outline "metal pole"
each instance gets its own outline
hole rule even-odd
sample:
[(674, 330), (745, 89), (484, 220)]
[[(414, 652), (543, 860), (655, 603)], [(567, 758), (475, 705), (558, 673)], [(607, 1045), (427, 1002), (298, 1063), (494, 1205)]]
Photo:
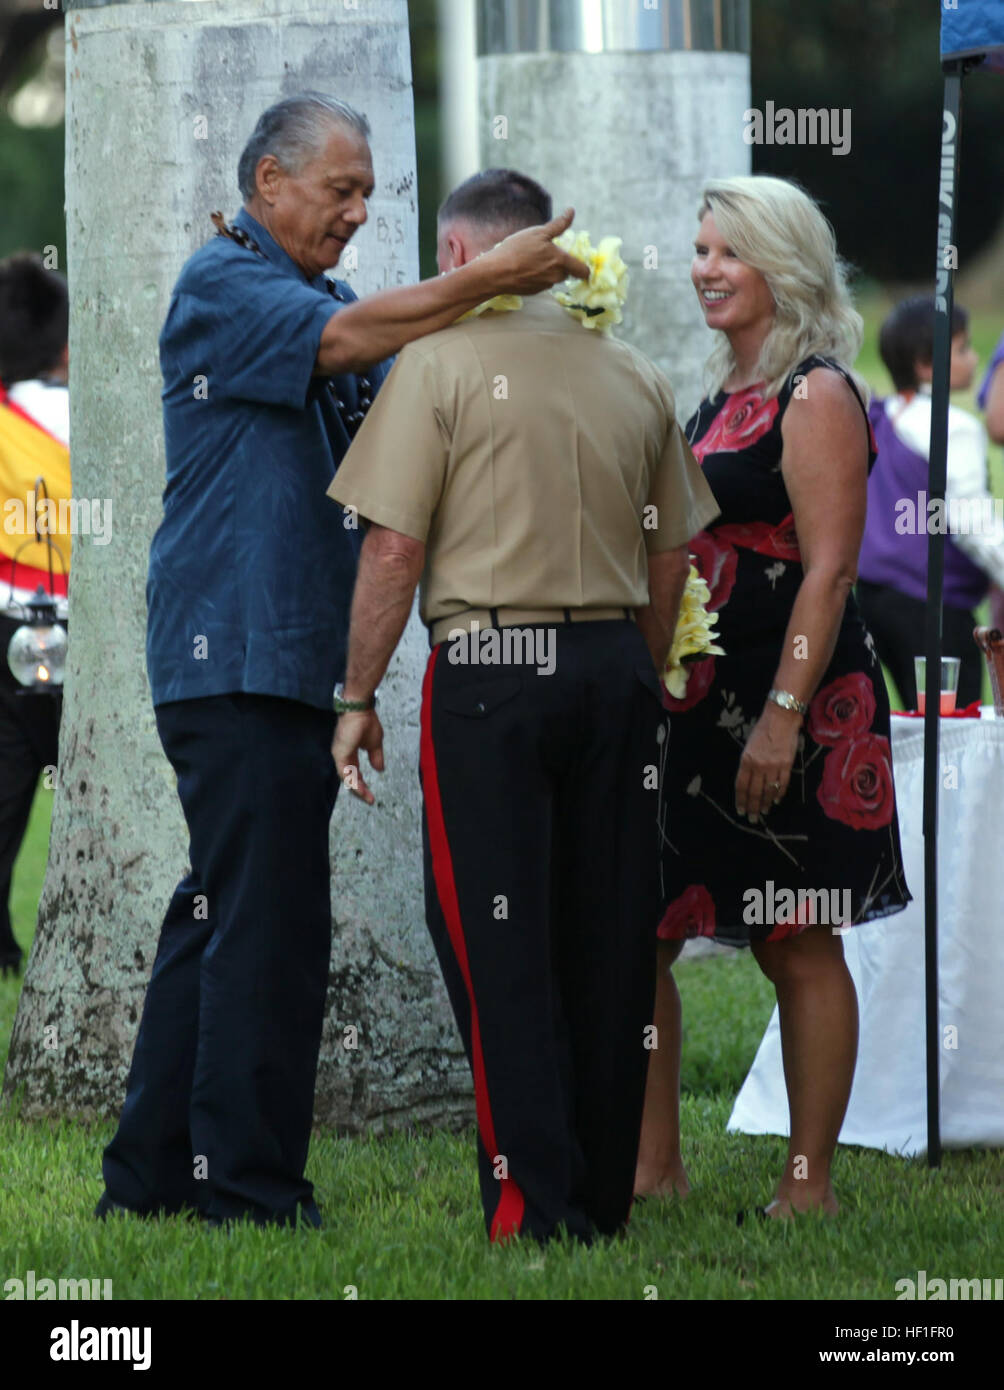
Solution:
[[(944, 536), (939, 531), (928, 530), (928, 580), (925, 637), (926, 674), (925, 687), (923, 832), (925, 844), (925, 957), (928, 1165), (937, 1168), (941, 1162), (940, 1109), (940, 1055), (937, 938), (938, 912), (937, 889), (937, 831), (944, 552)], [(945, 78), (938, 223), (931, 425), (929, 459), (928, 502), (945, 499), (947, 472), (947, 442), (955, 255), (955, 224), (960, 142), (962, 63), (951, 62), (944, 64)]]

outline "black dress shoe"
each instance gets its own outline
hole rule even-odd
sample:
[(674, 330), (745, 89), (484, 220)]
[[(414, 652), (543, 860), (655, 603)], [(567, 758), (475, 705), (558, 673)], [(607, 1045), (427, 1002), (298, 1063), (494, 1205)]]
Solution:
[(240, 1224), (254, 1225), (260, 1228), (275, 1227), (285, 1228), (302, 1227), (321, 1229), (323, 1224), (319, 1210), (313, 1202), (306, 1206), (299, 1204), (294, 1212), (287, 1212), (280, 1216), (265, 1216), (259, 1211), (248, 1210), (240, 1213), (220, 1216), (203, 1211), (199, 1214), (203, 1227), (211, 1229), (225, 1229), (229, 1234)]
[(134, 1210), (112, 1200), (106, 1191), (101, 1197), (94, 1211), (94, 1217), (99, 1220), (104, 1220), (110, 1214), (122, 1213), (130, 1215), (142, 1215)]
[(205, 1213), (190, 1207), (179, 1208), (159, 1206), (152, 1210), (143, 1210), (132, 1208), (111, 1199), (106, 1191), (99, 1200), (94, 1212), (94, 1217), (99, 1220), (103, 1220), (110, 1214), (125, 1214), (143, 1219), (150, 1219), (159, 1215), (174, 1216), (182, 1216), (188, 1219), (206, 1219)]
[(753, 1218), (757, 1221), (763, 1223), (773, 1219), (767, 1216), (766, 1210), (762, 1207), (757, 1206), (749, 1209), (740, 1209), (736, 1215), (736, 1222), (737, 1226), (741, 1227), (746, 1223), (749, 1218)]
[(5, 977), (9, 974), (16, 976), (20, 975), (23, 958), (23, 954), (20, 948), (15, 944), (12, 948), (6, 947), (0, 950), (0, 977)]

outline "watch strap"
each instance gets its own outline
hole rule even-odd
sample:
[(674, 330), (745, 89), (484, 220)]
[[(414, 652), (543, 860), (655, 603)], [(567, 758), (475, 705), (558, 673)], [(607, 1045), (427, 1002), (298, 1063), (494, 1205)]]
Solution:
[(769, 692), (767, 698), (784, 709), (798, 713), (803, 716), (807, 714), (809, 708), (808, 704), (799, 700), (796, 696), (789, 692), (772, 688)]

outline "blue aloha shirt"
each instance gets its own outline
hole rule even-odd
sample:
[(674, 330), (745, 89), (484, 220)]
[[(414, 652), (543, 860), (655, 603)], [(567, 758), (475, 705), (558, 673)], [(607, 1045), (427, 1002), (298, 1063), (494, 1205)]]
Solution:
[[(218, 234), (187, 261), (174, 289), (159, 343), (167, 469), (163, 519), (152, 541), (148, 578), (147, 664), (154, 705), (236, 692), (279, 696), (331, 711), (334, 685), (344, 677), (350, 605), (362, 535), (351, 517), (325, 493), (351, 441), (338, 406), (352, 412), (360, 401), (358, 376), (314, 377), (313, 370), (324, 325), (341, 306), (357, 298), (347, 285), (320, 275), (310, 280), (256, 220), (243, 209), (233, 221), (259, 245), (261, 255)], [(389, 370), (389, 361), (366, 371), (374, 395)]]

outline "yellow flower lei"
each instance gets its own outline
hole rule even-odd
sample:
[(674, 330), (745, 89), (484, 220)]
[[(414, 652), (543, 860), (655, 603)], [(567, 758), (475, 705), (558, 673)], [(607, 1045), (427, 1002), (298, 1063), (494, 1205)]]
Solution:
[(684, 699), (689, 672), (688, 666), (707, 655), (725, 655), (724, 650), (715, 644), (712, 629), (718, 620), (718, 613), (708, 613), (706, 606), (710, 599), (710, 591), (707, 584), (700, 576), (695, 566), (691, 563), (680, 607), (680, 611), (672, 645), (662, 677), (668, 693), (676, 699)]
[[(587, 282), (571, 276), (551, 289), (555, 299), (587, 328), (607, 334), (615, 324), (622, 322), (621, 309), (626, 299), (629, 276), (627, 267), (619, 253), (623, 239), (610, 236), (602, 238), (597, 248), (592, 246), (589, 233), (568, 231), (555, 239), (555, 244), (587, 264), (591, 271)], [(510, 312), (522, 309), (523, 301), (520, 295), (502, 294), (482, 303), (455, 320), (460, 322), (477, 317), (486, 312)]]
[(523, 305), (522, 297), (518, 295), (502, 294), (482, 303), (459, 317), (455, 322), (461, 322), (481, 315), (487, 311), (498, 312), (509, 312), (521, 309)]
[(591, 268), (588, 282), (572, 277), (552, 288), (553, 297), (587, 328), (606, 334), (623, 319), (621, 309), (626, 299), (629, 278), (627, 266), (619, 254), (623, 239), (611, 236), (603, 237), (596, 248), (592, 246), (588, 232), (575, 232), (569, 230), (554, 240), (558, 247), (586, 263)]

